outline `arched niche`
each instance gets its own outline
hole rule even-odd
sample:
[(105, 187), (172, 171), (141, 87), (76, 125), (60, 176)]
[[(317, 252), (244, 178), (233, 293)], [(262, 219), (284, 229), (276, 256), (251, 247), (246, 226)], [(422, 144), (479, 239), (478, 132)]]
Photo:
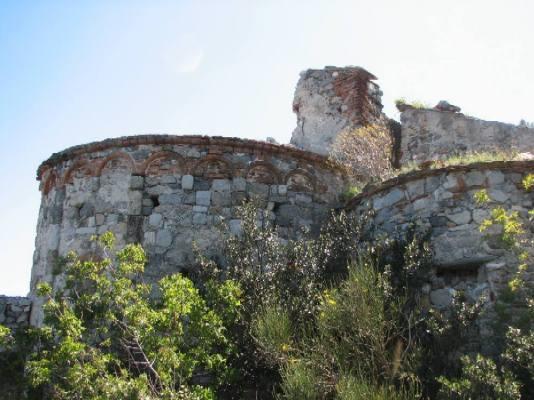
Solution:
[(315, 177), (307, 171), (302, 169), (296, 169), (288, 173), (285, 178), (285, 182), (289, 190), (300, 192), (314, 192), (316, 188), (316, 184), (317, 182)]
[(144, 162), (141, 168), (143, 174), (147, 176), (174, 175), (178, 175), (183, 174), (185, 161), (182, 156), (176, 153), (168, 151), (162, 151), (164, 152), (159, 152), (152, 155)]
[(208, 155), (203, 159), (198, 162), (193, 169), (192, 174), (195, 176), (203, 177), (206, 179), (220, 179), (229, 178), (232, 176), (232, 172), (230, 163), (223, 158), (219, 156), (215, 155)]
[(263, 161), (258, 161), (251, 163), (247, 171), (246, 179), (253, 182), (265, 184), (278, 184), (280, 181), (280, 175), (277, 169), (271, 164), (267, 162)]

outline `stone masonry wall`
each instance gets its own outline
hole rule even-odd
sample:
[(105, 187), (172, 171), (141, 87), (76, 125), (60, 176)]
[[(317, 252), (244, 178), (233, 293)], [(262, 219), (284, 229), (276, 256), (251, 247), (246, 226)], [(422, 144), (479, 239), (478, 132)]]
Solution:
[[(376, 188), (365, 191), (352, 200), (348, 208), (358, 214), (372, 209), (375, 214), (372, 220), (375, 234), (392, 233), (406, 228), (411, 223), (416, 223), (423, 231), (430, 230), (430, 240), (434, 255), (434, 272), (432, 281), (425, 289), (433, 306), (442, 308), (448, 306), (455, 291), (463, 290), (473, 301), (484, 295), (494, 300), (515, 271), (517, 264), (515, 257), (495, 238), (496, 231), (489, 231), (489, 237), (479, 231), (480, 223), (489, 216), (492, 206), (502, 205), (505, 209), (517, 211), (524, 221), (528, 221), (528, 210), (533, 209), (534, 193), (525, 191), (521, 183), (524, 176), (534, 171), (534, 161), (516, 161), (473, 164), (469, 166), (420, 171), (393, 179)], [(474, 201), (474, 194), (484, 188), (492, 200), (491, 204), (482, 207)], [(529, 280), (534, 285), (534, 265), (529, 265)]]
[(401, 114), (401, 165), (410, 162), (423, 162), (429, 160), (435, 160), (444, 159), (453, 155), (462, 154), (470, 152), (516, 152), (520, 153), (527, 152), (534, 153), (534, 129), (497, 122), (480, 120), (457, 113), (427, 109), (418, 109), (406, 107)]
[(0, 296), (0, 324), (1, 324), (10, 328), (15, 328), (27, 326), (29, 322), (31, 307), (31, 299), (24, 297), (14, 297)]
[(300, 148), (322, 154), (328, 154), (331, 145), (338, 134), (347, 129), (354, 129), (370, 123), (385, 122), (385, 117), (382, 113), (381, 92), (377, 84), (372, 81), (377, 79), (372, 74), (360, 67), (349, 67), (343, 68), (327, 67), (321, 70), (307, 70), (302, 72), (296, 88), (293, 104), (293, 110), (297, 115), (297, 126), (292, 134), (291, 143)]
[[(63, 275), (55, 270), (55, 260), (72, 249), (82, 254), (89, 250), (89, 237), (110, 230), (117, 236), (119, 246), (131, 242), (140, 242), (147, 251), (149, 260), (145, 273), (146, 279), (154, 281), (169, 273), (187, 270), (195, 263), (192, 247), (194, 241), (202, 252), (214, 258), (220, 257), (221, 228), (237, 235), (241, 229), (235, 209), (247, 199), (257, 198), (283, 237), (297, 236), (304, 229), (316, 231), (330, 210), (338, 206), (338, 195), (344, 187), (343, 176), (321, 156), (290, 147), (239, 139), (192, 136), (138, 136), (116, 139), (75, 147), (54, 155), (37, 170), (43, 195), (39, 216), (31, 282), (31, 293), (39, 281), (50, 281), (53, 287), (62, 286)], [(42, 316), (40, 304), (36, 298), (31, 322), (38, 325)]]

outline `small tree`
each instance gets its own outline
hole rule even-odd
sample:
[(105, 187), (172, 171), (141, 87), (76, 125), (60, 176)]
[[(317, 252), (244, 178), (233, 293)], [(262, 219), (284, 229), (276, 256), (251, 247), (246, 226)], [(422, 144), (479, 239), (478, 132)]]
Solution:
[[(99, 257), (84, 261), (74, 254), (70, 254), (66, 272), (66, 288), (53, 293), (49, 284), (40, 284), (38, 294), (46, 297), (45, 314), (45, 327), (41, 329), (43, 339), (35, 348), (26, 367), (31, 385), (42, 391), (43, 396), (58, 399), (212, 399), (217, 386), (228, 379), (229, 375), (226, 359), (234, 349), (227, 337), (224, 320), (229, 315), (234, 317), (238, 314), (240, 290), (233, 281), (206, 284), (210, 296), (203, 296), (190, 280), (179, 274), (171, 275), (162, 279), (156, 288), (142, 282), (146, 256), (140, 245), (129, 245), (117, 252), (113, 252), (114, 236), (109, 232), (97, 239), (102, 251)], [(203, 387), (195, 385), (196, 376), (211, 376), (211, 383)], [(224, 317), (215, 309), (225, 308)]]

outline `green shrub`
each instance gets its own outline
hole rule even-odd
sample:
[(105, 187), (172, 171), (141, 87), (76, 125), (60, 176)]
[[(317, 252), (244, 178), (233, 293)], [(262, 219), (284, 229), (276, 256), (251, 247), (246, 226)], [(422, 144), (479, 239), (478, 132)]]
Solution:
[(421, 397), (415, 390), (406, 391), (402, 389), (399, 390), (391, 386), (375, 386), (370, 384), (364, 380), (350, 375), (342, 375), (339, 380), (336, 386), (336, 399), (343, 400), (411, 400)]
[(463, 368), (461, 377), (457, 379), (451, 380), (442, 377), (437, 380), (443, 385), (438, 395), (438, 399), (468, 400), (472, 399), (489, 400), (518, 400), (521, 398), (520, 391), (520, 386), (509, 371), (497, 367), (494, 361), (479, 354), (474, 358), (467, 356), (462, 357)]
[[(151, 287), (140, 280), (147, 257), (139, 245), (129, 245), (115, 253), (113, 249), (114, 236), (107, 232), (98, 241), (105, 257), (84, 261), (72, 254), (66, 266), (66, 288), (53, 293), (48, 284), (39, 284), (38, 294), (45, 297), (45, 327), (40, 329), (41, 335), (26, 363), (26, 368), (29, 384), (43, 396), (58, 399), (84, 398), (121, 399), (139, 398), (184, 399), (212, 399), (218, 386), (228, 380), (231, 374), (226, 361), (235, 349), (227, 335), (223, 319), (190, 280), (179, 274), (167, 276), (160, 281), (157, 288), (160, 294), (156, 300), (150, 297)], [(219, 299), (219, 307), (224, 307), (229, 315), (235, 315), (239, 307), (240, 292), (233, 281), (207, 286), (217, 291), (209, 297)], [(198, 374), (213, 376), (209, 387), (195, 386), (194, 381)]]
[(285, 365), (281, 370), (282, 381), (281, 388), (281, 392), (277, 397), (278, 399), (293, 400), (318, 400), (323, 398), (319, 389), (318, 375), (314, 369), (314, 367), (302, 361), (295, 361)]

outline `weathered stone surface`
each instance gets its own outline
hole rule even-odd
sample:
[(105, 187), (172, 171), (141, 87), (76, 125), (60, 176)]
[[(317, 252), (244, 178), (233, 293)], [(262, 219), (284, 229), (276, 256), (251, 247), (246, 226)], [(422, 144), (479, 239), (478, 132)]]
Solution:
[(385, 207), (388, 207), (398, 202), (404, 198), (404, 192), (398, 189), (395, 189), (378, 198), (375, 198), (373, 202), (373, 206), (377, 211)]
[(182, 189), (187, 190), (192, 190), (194, 185), (194, 177), (190, 175), (183, 175), (181, 181)]
[(458, 213), (450, 214), (447, 215), (448, 219), (449, 219), (457, 225), (461, 225), (469, 223), (471, 220), (471, 213), (467, 210), (465, 210)]
[(297, 116), (297, 126), (293, 132), (291, 142), (295, 146), (321, 154), (328, 154), (331, 145), (339, 133), (348, 129), (355, 129), (367, 124), (381, 122), (385, 119), (382, 113), (381, 97), (382, 93), (377, 85), (371, 81), (377, 79), (361, 67), (349, 67), (343, 68), (327, 67), (322, 70), (309, 70), (302, 72), (296, 88), (293, 104), (293, 109)]
[(25, 297), (9, 297), (0, 295), (0, 324), (13, 329), (27, 326), (29, 323), (32, 300)]
[[(147, 278), (151, 283), (173, 271), (194, 265), (193, 240), (207, 256), (220, 257), (221, 224), (228, 221), (230, 233), (239, 234), (241, 228), (236, 207), (251, 198), (259, 198), (267, 218), (276, 223), (280, 214), (279, 206), (287, 205), (295, 208), (281, 209), (284, 238), (296, 237), (301, 226), (318, 227), (328, 212), (315, 212), (316, 208), (337, 204), (338, 194), (345, 186), (339, 171), (334, 169), (320, 156), (289, 147), (229, 138), (158, 136), (142, 136), (111, 140), (79, 147), (54, 156), (49, 162), (60, 178), (56, 183), (58, 187), (43, 194), (43, 209), (38, 228), (31, 287), (33, 292), (38, 281), (60, 282), (61, 277), (52, 276), (54, 254), (62, 256), (72, 249), (83, 255), (93, 250), (87, 241), (91, 235), (111, 231), (115, 233), (119, 247), (131, 242), (142, 242), (148, 254)], [(98, 166), (111, 156), (100, 176), (78, 174), (74, 183), (63, 182), (63, 176), (79, 158), (91, 160)], [(313, 177), (314, 182), (308, 183), (318, 191), (296, 192), (310, 189), (296, 184), (292, 174), (297, 168), (300, 175)], [(260, 166), (272, 182), (268, 184), (257, 182), (258, 174), (248, 174), (248, 169)], [(32, 322), (39, 324), (42, 316), (41, 305), (37, 305)]]
[[(409, 107), (401, 113), (401, 152), (402, 156), (401, 163), (416, 162), (421, 163), (428, 160), (446, 159), (452, 155), (479, 152), (519, 152), (534, 153), (534, 129), (497, 122), (482, 120), (466, 116), (462, 114), (426, 109), (417, 109)], [(472, 180), (469, 184), (475, 184)]]
[(436, 307), (440, 309), (445, 308), (451, 304), (454, 293), (453, 289), (438, 289), (430, 292), (430, 299), (432, 304)]
[(196, 204), (198, 205), (209, 206), (211, 202), (211, 192), (209, 191), (197, 191), (196, 194)]
[(135, 190), (142, 190), (144, 187), (144, 178), (141, 176), (136, 175), (132, 175), (130, 179), (130, 189)]
[(159, 246), (163, 247), (167, 247), (171, 245), (173, 239), (173, 235), (171, 231), (167, 230), (161, 230), (156, 233), (156, 244)]

